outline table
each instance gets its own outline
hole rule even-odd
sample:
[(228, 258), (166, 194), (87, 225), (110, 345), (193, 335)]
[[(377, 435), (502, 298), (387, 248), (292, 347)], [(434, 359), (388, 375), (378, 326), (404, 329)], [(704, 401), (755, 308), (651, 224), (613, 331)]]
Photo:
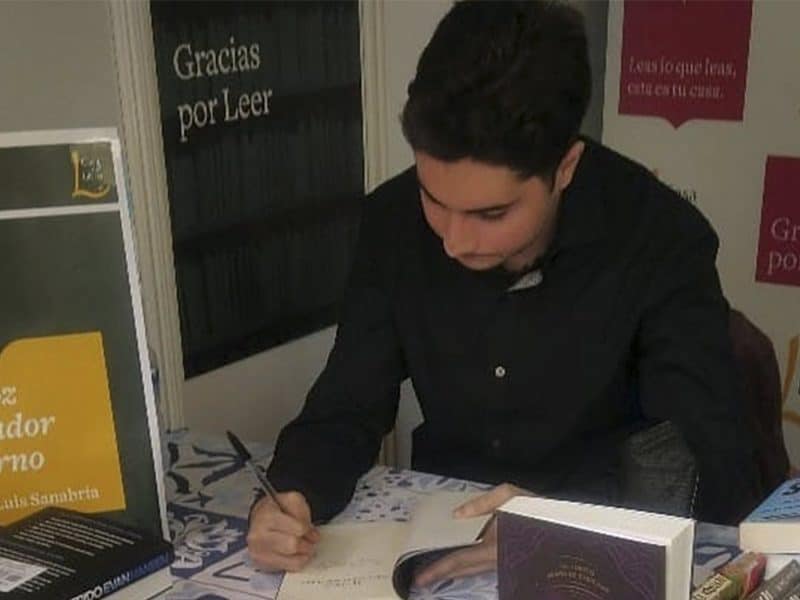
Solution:
[[(176, 555), (172, 568), (176, 585), (162, 597), (171, 600), (238, 600), (275, 599), (283, 575), (259, 572), (252, 567), (247, 554), (246, 543), (247, 513), (257, 491), (251, 474), (244, 468), (223, 436), (199, 435), (186, 430), (169, 435), (166, 446), (168, 468), (166, 475), (167, 512)], [(406, 470), (376, 466), (360, 480), (351, 503), (333, 522), (389, 520), (406, 520), (419, 494), (434, 490), (479, 491), (489, 488), (474, 483)], [(696, 531), (694, 583), (702, 582), (716, 567), (725, 563), (738, 553), (736, 528), (699, 523)], [(429, 588), (413, 590), (411, 598), (418, 600), (493, 600), (497, 597), (495, 573), (438, 582)], [(271, 448), (263, 444), (247, 444), (255, 462), (265, 468), (271, 458)]]

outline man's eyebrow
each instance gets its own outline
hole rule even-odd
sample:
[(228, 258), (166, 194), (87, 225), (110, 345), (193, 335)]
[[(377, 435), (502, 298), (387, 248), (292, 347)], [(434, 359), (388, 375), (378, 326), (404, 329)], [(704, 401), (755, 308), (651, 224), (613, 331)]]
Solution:
[[(497, 204), (463, 211), (468, 214), (478, 214), (502, 210), (506, 209), (515, 203), (518, 199), (515, 199), (508, 203)], [(447, 208), (447, 205), (442, 202), (433, 195), (424, 185), (418, 177), (417, 181), (420, 188), (429, 199), (434, 203), (440, 206)]]
[(417, 183), (420, 188), (430, 200), (436, 204), (444, 207), (445, 205), (438, 199), (429, 191), (417, 176)]

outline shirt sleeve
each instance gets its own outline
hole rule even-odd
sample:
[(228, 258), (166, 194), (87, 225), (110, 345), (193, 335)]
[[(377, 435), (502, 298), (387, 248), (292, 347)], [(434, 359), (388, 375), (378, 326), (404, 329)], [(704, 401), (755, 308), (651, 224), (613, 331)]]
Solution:
[(735, 368), (729, 331), (729, 308), (723, 296), (715, 263), (718, 241), (711, 227), (697, 214), (697, 219), (677, 229), (684, 235), (680, 240), (666, 240), (655, 264), (651, 287), (645, 293), (647, 301), (638, 336), (638, 364), (641, 407), (646, 417), (672, 420), (683, 435), (696, 460), (699, 478), (695, 509), (696, 518), (719, 523), (737, 523), (757, 502), (756, 472), (751, 437), (745, 421), (745, 407), (741, 384)]
[(297, 490), (304, 494), (310, 505), (314, 522), (327, 520), (343, 509), (351, 497), (358, 478), (374, 464), (384, 435), (393, 427), (396, 416), (400, 384), (406, 373), (385, 282), (389, 255), (387, 244), (392, 235), (379, 198), (367, 197), (357, 246), (334, 344), (325, 367), (310, 391), (300, 414), (280, 432), (274, 457), (267, 473), (279, 490)]

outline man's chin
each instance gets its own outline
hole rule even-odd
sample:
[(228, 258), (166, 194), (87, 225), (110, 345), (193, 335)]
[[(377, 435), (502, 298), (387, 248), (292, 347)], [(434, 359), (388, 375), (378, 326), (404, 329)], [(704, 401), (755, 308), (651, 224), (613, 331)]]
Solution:
[(495, 256), (471, 256), (469, 257), (460, 257), (456, 259), (462, 266), (470, 270), (477, 271), (488, 271), (498, 266), (502, 263), (502, 259)]

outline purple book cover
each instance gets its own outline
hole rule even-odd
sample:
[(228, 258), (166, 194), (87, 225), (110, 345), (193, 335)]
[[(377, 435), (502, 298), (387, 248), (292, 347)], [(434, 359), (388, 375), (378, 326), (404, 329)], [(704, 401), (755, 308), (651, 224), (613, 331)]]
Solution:
[(498, 588), (500, 600), (651, 600), (665, 600), (666, 549), (660, 545), (622, 538), (501, 511), (498, 515)]

